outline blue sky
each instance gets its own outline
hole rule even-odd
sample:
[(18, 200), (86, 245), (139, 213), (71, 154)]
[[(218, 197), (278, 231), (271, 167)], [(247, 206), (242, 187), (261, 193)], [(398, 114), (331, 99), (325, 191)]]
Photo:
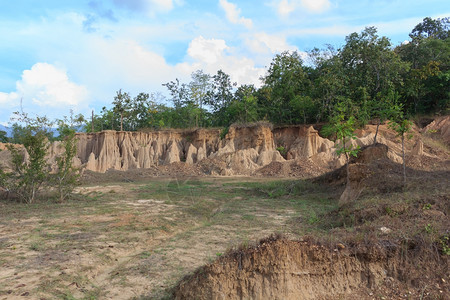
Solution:
[(19, 110), (21, 102), (24, 110), (30, 114), (46, 115), (53, 119), (68, 114), (70, 109), (88, 116), (93, 108), (98, 114), (103, 106), (109, 106), (117, 90), (122, 89), (134, 96), (141, 92), (153, 93), (166, 91), (162, 84), (178, 78), (188, 83), (191, 72), (200, 69), (213, 75), (219, 68), (231, 75), (232, 79), (240, 84), (250, 83), (260, 85), (259, 77), (263, 75), (275, 54), (288, 50), (306, 51), (329, 44), (339, 47), (344, 43), (346, 36), (353, 32), (359, 32), (367, 26), (377, 26), (379, 34), (389, 37), (395, 46), (408, 39), (408, 32), (425, 17), (429, 16), (434, 18), (450, 16), (450, 1), (446, 0), (357, 0), (272, 0), (250, 1), (224, 0), (198, 1), (176, 0), (0, 0), (0, 124), (7, 124), (13, 112)]

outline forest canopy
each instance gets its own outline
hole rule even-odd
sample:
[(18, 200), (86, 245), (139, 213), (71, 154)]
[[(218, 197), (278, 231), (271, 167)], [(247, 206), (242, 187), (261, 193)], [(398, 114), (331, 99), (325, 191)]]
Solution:
[(447, 114), (449, 109), (450, 87), (450, 59), (449, 18), (433, 19), (427, 17), (412, 29), (409, 40), (395, 47), (387, 37), (379, 36), (376, 27), (368, 27), (359, 33), (352, 33), (345, 38), (345, 44), (337, 49), (331, 46), (321, 49), (315, 48), (308, 52), (307, 58), (303, 58), (297, 51), (288, 51), (276, 54), (261, 81), (261, 86), (247, 85), (238, 85), (232, 82), (229, 75), (221, 70), (212, 75), (199, 70), (191, 74), (191, 81), (186, 83), (176, 79), (162, 85), (168, 90), (168, 99), (159, 93), (141, 93), (133, 97), (129, 93), (119, 90), (110, 107), (104, 107), (86, 126), (87, 131), (97, 131), (109, 129), (133, 131), (144, 128), (182, 128), (227, 126), (236, 122), (250, 122), (265, 120), (277, 125), (325, 122), (332, 118), (337, 106), (344, 107), (347, 114), (355, 118), (361, 126), (371, 119), (388, 119), (392, 107), (400, 108), (405, 115), (430, 114)]

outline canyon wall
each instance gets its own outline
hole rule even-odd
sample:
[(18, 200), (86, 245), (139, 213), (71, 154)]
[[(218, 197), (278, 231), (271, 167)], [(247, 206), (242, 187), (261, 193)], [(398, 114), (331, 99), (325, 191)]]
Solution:
[[(269, 176), (287, 168), (285, 176), (296, 176), (294, 170), (299, 173), (312, 170), (309, 175), (317, 175), (316, 169), (324, 172), (341, 166), (345, 164), (344, 156), (337, 157), (335, 142), (320, 136), (317, 129), (309, 125), (298, 125), (273, 128), (269, 123), (258, 123), (249, 125), (232, 125), (226, 135), (221, 138), (221, 129), (168, 130), (129, 132), (108, 130), (95, 133), (77, 133), (77, 156), (74, 160), (75, 165), (91, 171), (104, 173), (109, 170), (117, 170), (144, 169), (177, 163), (186, 166), (202, 166), (205, 174), (220, 175), (250, 175), (261, 170), (260, 174)], [(388, 127), (384, 125), (380, 127), (378, 142), (388, 145), (388, 157), (397, 162), (401, 161), (399, 154), (401, 150), (395, 135)], [(373, 143), (375, 127), (370, 125), (363, 130), (357, 130), (358, 139), (349, 142), (356, 146), (364, 146)], [(55, 158), (62, 153), (60, 142), (54, 142), (50, 147), (48, 161), (55, 166)], [(4, 165), (8, 158), (7, 151), (0, 151), (0, 164)], [(422, 153), (423, 146), (419, 143), (415, 152)]]

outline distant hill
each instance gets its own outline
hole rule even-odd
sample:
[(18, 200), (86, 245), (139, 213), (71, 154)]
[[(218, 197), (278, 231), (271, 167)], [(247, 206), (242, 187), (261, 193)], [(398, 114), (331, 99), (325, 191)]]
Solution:
[[(5, 131), (7, 137), (12, 137), (12, 128), (10, 127), (5, 126), (0, 124), (0, 131)], [(59, 134), (57, 130), (57, 128), (51, 128), (50, 131), (53, 132), (53, 136), (55, 137), (59, 136)], [(84, 132), (84, 125), (80, 125), (75, 128), (77, 132)]]
[(6, 133), (7, 137), (11, 137), (12, 135), (12, 128), (5, 126), (0, 124), (0, 131), (5, 131), (7, 134)]

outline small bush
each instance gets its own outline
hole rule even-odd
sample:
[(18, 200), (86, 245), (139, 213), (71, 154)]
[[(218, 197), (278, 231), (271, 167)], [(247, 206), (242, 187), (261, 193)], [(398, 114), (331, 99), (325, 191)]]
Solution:
[(228, 133), (229, 131), (229, 127), (225, 127), (220, 133), (220, 139), (223, 140)]
[(281, 154), (281, 157), (282, 155), (285, 159), (287, 155), (287, 149), (284, 148), (286, 147), (280, 146), (275, 149)]

